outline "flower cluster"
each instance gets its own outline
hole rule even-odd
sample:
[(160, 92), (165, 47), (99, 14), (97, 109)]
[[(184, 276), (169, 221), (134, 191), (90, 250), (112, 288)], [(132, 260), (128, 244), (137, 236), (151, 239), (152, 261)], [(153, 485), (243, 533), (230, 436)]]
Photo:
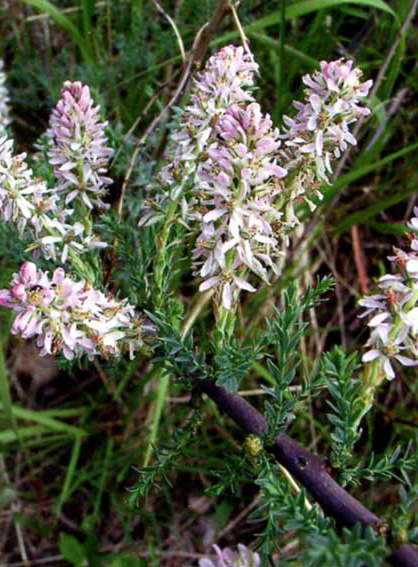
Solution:
[(379, 293), (360, 300), (359, 304), (367, 309), (360, 317), (372, 316), (368, 323), (371, 330), (370, 338), (367, 343), (368, 350), (362, 357), (363, 362), (377, 361), (388, 379), (392, 379), (396, 376), (391, 362), (396, 361), (405, 366), (418, 366), (418, 232), (418, 208), (414, 209), (414, 216), (409, 223), (412, 232), (410, 250), (406, 252), (402, 250), (396, 249), (394, 255), (388, 258), (395, 263), (398, 273), (385, 275), (380, 278), (378, 282)]
[(76, 254), (82, 253), (92, 248), (105, 246), (96, 240), (93, 234), (86, 234), (85, 226), (78, 222), (72, 223), (68, 221), (74, 211), (63, 208), (54, 189), (48, 189), (46, 182), (34, 176), (33, 171), (27, 166), (25, 153), (17, 155), (13, 153), (13, 141), (4, 136), (0, 141), (0, 217), (3, 221), (14, 224), (22, 236), (25, 232), (31, 240), (30, 249), (42, 254), (46, 258), (56, 261), (58, 257), (64, 264), (72, 250)]
[(164, 215), (163, 203), (169, 200), (181, 203), (182, 221), (197, 238), (193, 254), (195, 274), (203, 278), (199, 291), (214, 289), (216, 301), (229, 310), (237, 300), (241, 289), (256, 291), (247, 278), (253, 273), (267, 283), (280, 273), (281, 256), (289, 241), (289, 235), (299, 223), (294, 207), (302, 196), (313, 209), (312, 193), (320, 197), (319, 187), (331, 171), (331, 162), (342, 154), (349, 145), (356, 143), (349, 126), (370, 111), (360, 104), (369, 91), (371, 81), (360, 83), (361, 72), (349, 61), (322, 62), (320, 71), (303, 79), (307, 88), (305, 102), (294, 102), (298, 112), (293, 119), (286, 117), (286, 131), (281, 134), (273, 125), (269, 115), (264, 115), (250, 92), (257, 69), (252, 57), (239, 48), (227, 46), (211, 57), (205, 69), (195, 80), (190, 103), (181, 116), (179, 129), (174, 132), (168, 157), (170, 162), (161, 173), (161, 184), (168, 190), (146, 203), (139, 224), (148, 224)]
[[(161, 173), (162, 184), (173, 188), (171, 198), (181, 196), (183, 219), (198, 236), (193, 254), (195, 273), (205, 280), (200, 284), (200, 292), (214, 287), (224, 307), (229, 310), (238, 297), (240, 290), (256, 291), (247, 280), (247, 272), (252, 272), (268, 283), (270, 270), (275, 271), (280, 245), (276, 233), (280, 225), (281, 214), (277, 209), (275, 201), (282, 189), (281, 179), (286, 175), (286, 170), (277, 165), (275, 156), (280, 145), (278, 130), (273, 127), (270, 117), (263, 114), (249, 91), (254, 84), (254, 77), (258, 67), (242, 47), (227, 46), (210, 58), (203, 72), (198, 75), (194, 82), (190, 103), (182, 114), (179, 129), (174, 132), (170, 162)], [(144, 211), (140, 223), (145, 224), (155, 216), (152, 202)], [(190, 185), (184, 190), (186, 181)]]
[(9, 125), (11, 121), (10, 117), (9, 100), (9, 95), (8, 90), (6, 84), (6, 76), (3, 69), (4, 65), (2, 60), (0, 60), (0, 137), (5, 136), (7, 126)]
[(180, 115), (179, 125), (172, 134), (170, 143), (165, 157), (168, 164), (161, 170), (157, 187), (151, 187), (141, 215), (140, 225), (149, 224), (159, 219), (157, 211), (161, 209), (168, 192), (161, 193), (161, 187), (170, 188), (171, 192), (168, 196), (172, 199), (178, 197), (176, 189), (179, 185), (184, 186), (196, 171), (199, 162), (209, 144), (214, 139), (216, 125), (228, 108), (233, 104), (238, 104), (253, 101), (250, 91), (254, 84), (254, 76), (258, 69), (257, 65), (242, 47), (230, 45), (220, 50), (208, 60), (204, 70), (194, 78), (190, 103)]
[(242, 544), (238, 544), (238, 550), (234, 551), (228, 548), (221, 550), (216, 544), (214, 548), (216, 555), (215, 559), (204, 558), (199, 561), (199, 567), (259, 567), (261, 564), (261, 560), (259, 554), (250, 550), (249, 548)]
[(278, 131), (272, 127), (272, 121), (268, 115), (263, 115), (258, 104), (252, 102), (246, 106), (234, 104), (226, 111), (215, 127), (218, 140), (208, 146), (206, 159), (200, 163), (197, 173), (198, 183), (195, 195), (196, 201), (190, 216), (200, 223), (201, 229), (194, 252), (194, 256), (197, 272), (204, 280), (200, 287), (201, 292), (215, 286), (222, 297), (222, 304), (226, 309), (230, 309), (240, 290), (256, 291), (246, 280), (246, 272), (250, 271), (268, 283), (270, 269), (274, 271), (280, 250), (276, 232), (280, 226), (281, 215), (275, 206), (275, 200), (282, 190), (281, 180), (286, 174), (286, 170), (278, 166), (274, 157), (279, 146)]
[(306, 85), (304, 102), (295, 101), (294, 105), (298, 112), (293, 118), (286, 116), (284, 118), (286, 129), (284, 136), (285, 154), (289, 162), (287, 166), (291, 172), (295, 171), (293, 186), (294, 197), (301, 195), (306, 199), (311, 208), (315, 207), (308, 189), (320, 199), (322, 194), (318, 191), (321, 184), (328, 181), (328, 177), (332, 172), (332, 162), (340, 157), (349, 145), (356, 145), (356, 140), (349, 127), (360, 118), (369, 114), (370, 110), (362, 105), (362, 100), (367, 96), (372, 84), (371, 80), (361, 82), (362, 73), (359, 68), (353, 66), (353, 61), (340, 60), (320, 63), (320, 70), (311, 75), (305, 75), (302, 82)]
[(86, 354), (90, 359), (98, 355), (106, 357), (117, 356), (122, 352), (128, 352), (131, 357), (143, 344), (143, 334), (152, 330), (126, 301), (120, 301), (93, 288), (83, 281), (75, 281), (66, 275), (62, 268), (55, 269), (51, 279), (47, 273), (37, 269), (36, 265), (27, 261), (14, 276), (10, 289), (0, 291), (0, 305), (14, 310), (17, 314), (12, 327), (12, 333), (19, 335), (26, 339), (35, 338), (42, 355), (62, 353), (68, 360)]
[(32, 171), (26, 163), (26, 154), (14, 155), (13, 150), (13, 141), (4, 136), (0, 140), (0, 212), (2, 220), (6, 222), (13, 222), (21, 234), (29, 224), (37, 236), (42, 229), (44, 221), (44, 214), (57, 209), (56, 198), (48, 189), (45, 182), (35, 178)]
[(26, 230), (31, 241), (30, 249), (42, 254), (45, 258), (64, 263), (69, 258), (95, 248), (106, 247), (92, 234), (89, 212), (94, 205), (104, 206), (101, 197), (111, 180), (105, 176), (108, 159), (112, 154), (112, 150), (106, 146), (105, 128), (106, 124), (99, 121), (99, 108), (93, 106), (89, 88), (79, 83), (64, 83), (61, 99), (52, 113), (48, 132), (49, 146), (49, 159), (58, 182), (54, 188), (48, 189), (46, 182), (35, 177), (26, 162), (26, 154), (14, 155), (13, 142), (6, 137), (0, 138), (0, 218), (7, 222), (13, 222), (21, 234)]
[(113, 181), (106, 176), (109, 158), (113, 155), (113, 150), (108, 147), (105, 133), (106, 123), (100, 121), (99, 107), (94, 105), (90, 92), (89, 87), (79, 82), (72, 82), (66, 81), (61, 92), (61, 98), (51, 115), (48, 135), (51, 141), (49, 153), (49, 162), (54, 168), (54, 172), (58, 181), (57, 190), (65, 193), (65, 204), (71, 203), (74, 199), (79, 198), (90, 210), (94, 207), (105, 208), (102, 198), (106, 191), (106, 187)]

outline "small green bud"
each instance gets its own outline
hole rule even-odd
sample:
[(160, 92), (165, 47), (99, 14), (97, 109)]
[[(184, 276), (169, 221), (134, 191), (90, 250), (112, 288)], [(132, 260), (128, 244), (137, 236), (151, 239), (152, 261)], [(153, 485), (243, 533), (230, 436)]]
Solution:
[(247, 454), (252, 458), (257, 457), (263, 450), (263, 445), (262, 441), (258, 436), (254, 435), (248, 435), (245, 440), (244, 445), (244, 449)]

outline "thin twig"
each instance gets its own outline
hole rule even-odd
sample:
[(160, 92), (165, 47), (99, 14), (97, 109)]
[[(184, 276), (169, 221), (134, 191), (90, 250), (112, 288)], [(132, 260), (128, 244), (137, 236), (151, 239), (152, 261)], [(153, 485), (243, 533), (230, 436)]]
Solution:
[(257, 495), (251, 503), (247, 506), (234, 518), (226, 525), (226, 527), (217, 534), (217, 540), (219, 540), (226, 536), (230, 532), (256, 507), (259, 503), (261, 499), (260, 495)]
[(239, 33), (244, 49), (251, 59), (255, 58), (254, 57), (249, 47), (249, 41), (243, 28), (238, 16), (237, 9), (239, 5), (239, 2), (234, 2), (234, 0), (230, 0), (229, 5), (233, 18), (236, 27)]
[[(29, 561), (24, 540), (22, 528), (17, 518), (17, 516), (21, 510), (21, 506), (20, 502), (14, 500), (11, 505), (12, 510), (13, 514), (13, 521), (15, 529), (19, 552), (22, 559), (22, 565), (28, 567)], [(2, 475), (7, 486), (11, 486), (10, 479), (7, 470), (3, 455), (0, 454), (0, 472)]]
[(126, 133), (123, 138), (121, 145), (115, 153), (112, 159), (111, 165), (113, 165), (122, 150), (130, 137), (134, 132), (143, 118), (144, 118), (152, 106), (153, 106), (160, 96), (162, 91), (172, 82), (176, 74), (174, 74), (174, 77), (170, 77), (170, 79), (159, 86), (157, 91), (149, 100), (143, 109), (138, 115), (132, 125)]
[(367, 294), (369, 290), (366, 262), (361, 244), (359, 229), (357, 225), (353, 225), (351, 228), (352, 243), (355, 263), (359, 280), (360, 290), (363, 295)]
[[(40, 13), (42, 14), (37, 14), (26, 17), (25, 20), (27, 22), (32, 22), (42, 20), (47, 20), (51, 18), (51, 15), (47, 13)], [(59, 10), (64, 14), (69, 14), (78, 12), (83, 9), (81, 5), (79, 6), (74, 6), (66, 8)], [(103, 0), (95, 3), (94, 8), (105, 7), (107, 2)]]
[(188, 333), (191, 328), (199, 315), (210, 300), (213, 297), (214, 291), (213, 289), (199, 295), (198, 300), (191, 310), (189, 314), (183, 324), (182, 328), (181, 337), (184, 338)]
[[(283, 465), (279, 464), (279, 468), (293, 490), (295, 494), (299, 495), (301, 493), (301, 489), (292, 476), (289, 472)], [(312, 510), (312, 505), (306, 497), (305, 496), (304, 501), (305, 506), (308, 511)]]
[(152, 0), (157, 9), (166, 19), (172, 27), (176, 37), (178, 43), (181, 57), (184, 64), (186, 60), (186, 55), (182, 38), (177, 26), (175, 22), (171, 17), (162, 7), (157, 0)]
[[(150, 557), (150, 555), (155, 555), (161, 558), (167, 559), (172, 558), (181, 558), (198, 560), (205, 556), (202, 554), (177, 550), (179, 551), (160, 551), (156, 550), (148, 551), (139, 550), (132, 548), (132, 546), (121, 547), (117, 546), (119, 551), (127, 551), (133, 553), (139, 557)], [(64, 559), (62, 555), (57, 555), (51, 556), (34, 560), (30, 560), (29, 563), (19, 562), (8, 563), (5, 567), (32, 567), (37, 565), (41, 565), (55, 563)], [(101, 552), (115, 551), (115, 546), (109, 546), (109, 545), (102, 548)], [(0, 567), (4, 567), (1, 564)]]
[(390, 119), (393, 115), (397, 114), (399, 109), (409, 94), (409, 88), (405, 87), (400, 89), (392, 99), (390, 99), (388, 108), (386, 111), (380, 124), (366, 148), (366, 152), (370, 150), (376, 143), (385, 131), (388, 123)]

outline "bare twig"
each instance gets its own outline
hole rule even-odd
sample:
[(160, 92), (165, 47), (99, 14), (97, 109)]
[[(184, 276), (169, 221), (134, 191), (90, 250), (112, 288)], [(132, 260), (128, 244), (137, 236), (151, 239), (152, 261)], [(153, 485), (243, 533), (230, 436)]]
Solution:
[(391, 117), (396, 114), (409, 94), (409, 90), (406, 86), (398, 91), (394, 97), (388, 102), (388, 108), (383, 117), (382, 122), (377, 129), (372, 138), (366, 147), (366, 151), (370, 150), (376, 143), (385, 131), (388, 123)]
[(226, 527), (217, 534), (217, 539), (220, 540), (233, 530), (255, 507), (259, 504), (260, 500), (260, 495), (257, 495), (249, 505), (244, 508), (241, 512), (226, 525)]
[(235, 25), (237, 29), (241, 39), (244, 49), (251, 59), (253, 59), (253, 55), (249, 47), (249, 41), (243, 28), (238, 16), (237, 9), (239, 5), (239, 2), (234, 2), (234, 0), (229, 0), (229, 7), (231, 11)]
[(352, 243), (355, 263), (357, 271), (361, 293), (363, 294), (367, 294), (369, 290), (366, 262), (361, 244), (359, 229), (357, 225), (353, 225), (351, 229)]

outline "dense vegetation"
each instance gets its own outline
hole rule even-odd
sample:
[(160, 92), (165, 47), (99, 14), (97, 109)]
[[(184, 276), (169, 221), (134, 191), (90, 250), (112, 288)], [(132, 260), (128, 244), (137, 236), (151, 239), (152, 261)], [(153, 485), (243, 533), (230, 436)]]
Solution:
[[(31, 168), (52, 187), (55, 173), (46, 159), (49, 144), (44, 135), (65, 80), (87, 83), (107, 125), (106, 134), (113, 152), (108, 173), (112, 180), (104, 199), (111, 207), (92, 216), (98, 236), (112, 246), (88, 252), (88, 270), (72, 258), (75, 279), (84, 278), (138, 307), (153, 337), (140, 344), (134, 358), (40, 357), (35, 345), (11, 335), (12, 313), (2, 308), (0, 315), (0, 565), (106, 565), (110, 566), (193, 565), (212, 553), (211, 545), (235, 548), (239, 542), (257, 549), (264, 565), (380, 566), (393, 548), (415, 540), (416, 452), (413, 443), (417, 368), (396, 365), (396, 379), (369, 382), (361, 360), (370, 331), (360, 318), (359, 298), (375, 291), (377, 279), (390, 271), (388, 258), (394, 246), (406, 250), (416, 196), (416, 145), (414, 134), (416, 84), (415, 37), (411, 27), (416, 1), (245, 1), (236, 13), (228, 9), (211, 32), (201, 61), (193, 61), (191, 74), (223, 45), (242, 43), (244, 30), (259, 68), (254, 97), (283, 132), (285, 115), (295, 115), (290, 103), (303, 98), (302, 75), (315, 73), (321, 60), (351, 59), (374, 84), (366, 103), (373, 112), (359, 121), (358, 147), (349, 147), (334, 168), (334, 178), (319, 185), (323, 199), (299, 205), (302, 223), (291, 237), (280, 277), (255, 293), (242, 293), (234, 321), (213, 307), (209, 295), (199, 295), (189, 256), (193, 246), (187, 226), (166, 212), (153, 226), (137, 226), (149, 203), (148, 189), (154, 185), (193, 84), (178, 92), (199, 31), (214, 15), (220, 3), (214, 0), (142, 1), (3, 0), (0, 10), (0, 54), (4, 59), (12, 122), (8, 127), (18, 152), (28, 152)], [(264, 448), (283, 431), (323, 459), (337, 481), (384, 522), (378, 529), (339, 526)], [(260, 436), (247, 436), (204, 394), (207, 380), (239, 393), (264, 414), (269, 429)], [(26, 234), (21, 238), (9, 222), (0, 223), (0, 288), (7, 288), (23, 261), (32, 259)], [(36, 261), (40, 269), (52, 271), (58, 266), (51, 255)]]

